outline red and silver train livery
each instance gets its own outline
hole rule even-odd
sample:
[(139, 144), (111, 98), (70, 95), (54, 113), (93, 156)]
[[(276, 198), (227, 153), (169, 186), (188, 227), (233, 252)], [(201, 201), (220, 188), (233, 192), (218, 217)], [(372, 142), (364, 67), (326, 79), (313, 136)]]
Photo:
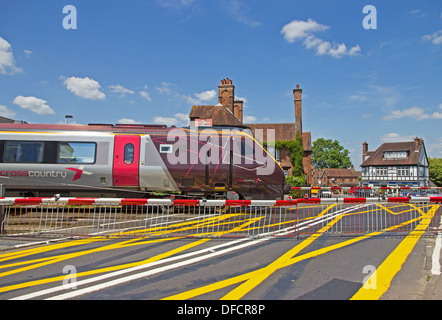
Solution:
[(280, 199), (288, 189), (286, 185), (282, 168), (263, 148), (254, 138), (250, 129), (237, 127), (222, 127), (178, 128), (159, 125), (115, 125), (101, 124), (79, 125), (53, 125), (18, 123), (1, 123), (0, 128), (0, 183), (5, 190), (6, 196), (52, 196), (56, 193), (65, 196), (110, 197), (148, 197), (173, 194), (189, 197), (197, 197), (235, 199)]

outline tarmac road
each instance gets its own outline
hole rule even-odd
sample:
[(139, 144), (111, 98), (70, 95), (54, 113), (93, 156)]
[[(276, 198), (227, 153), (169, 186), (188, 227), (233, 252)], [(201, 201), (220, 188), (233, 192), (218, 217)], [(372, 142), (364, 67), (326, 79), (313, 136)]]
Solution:
[[(442, 299), (438, 273), (434, 274), (436, 258), (441, 262), (434, 245), (442, 240), (433, 233), (423, 233), (419, 231), (420, 223), (411, 232), (393, 233), (369, 233), (365, 235), (337, 235), (320, 232), (301, 236), (297, 239), (253, 238), (224, 239), (204, 238), (117, 238), (95, 237), (79, 240), (67, 240), (19, 248), (13, 246), (30, 242), (36, 239), (10, 238), (0, 238), (0, 248), (4, 249), (0, 254), (0, 299), (69, 299), (92, 300), (110, 299), (127, 300), (191, 299), (268, 300), (291, 300), (406, 299)], [(368, 290), (363, 284), (368, 278)]]

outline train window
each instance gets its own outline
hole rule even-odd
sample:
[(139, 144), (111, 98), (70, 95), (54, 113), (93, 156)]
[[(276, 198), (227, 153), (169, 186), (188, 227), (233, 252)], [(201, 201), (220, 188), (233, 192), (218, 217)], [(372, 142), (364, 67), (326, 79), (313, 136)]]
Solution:
[(129, 143), (125, 145), (124, 150), (124, 158), (123, 156), (124, 163), (129, 165), (130, 164), (134, 161), (134, 145), (131, 143)]
[(160, 153), (172, 153), (172, 145), (168, 144), (164, 144), (160, 145)]
[(239, 152), (243, 156), (251, 156), (255, 154), (255, 150), (254, 149), (252, 140), (244, 137), (239, 137), (241, 138), (235, 138), (236, 146), (234, 146), (234, 151)]
[(4, 159), (3, 159), (5, 163), (38, 163), (43, 161), (44, 142), (25, 141), (7, 141), (5, 146)]
[(95, 162), (96, 144), (91, 142), (59, 142), (57, 162), (60, 163), (70, 163), (91, 164)]

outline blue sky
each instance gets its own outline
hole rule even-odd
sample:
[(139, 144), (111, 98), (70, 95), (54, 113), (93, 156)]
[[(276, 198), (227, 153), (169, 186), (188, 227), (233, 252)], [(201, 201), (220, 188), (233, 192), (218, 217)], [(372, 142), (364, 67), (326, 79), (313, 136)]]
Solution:
[[(294, 122), (293, 89), (298, 83), (303, 90), (303, 130), (312, 132), (313, 141), (319, 138), (336, 139), (351, 152), (351, 158), (357, 169), (361, 162), (362, 142), (367, 141), (371, 151), (384, 142), (410, 140), (417, 136), (424, 139), (429, 157), (442, 157), (442, 1), (314, 0), (310, 1), (218, 0), (84, 1), (68, 0), (2, 0), (0, 4), (0, 115), (33, 123), (64, 123), (65, 114), (73, 115), (72, 124), (131, 122), (186, 125), (186, 118), (193, 104), (216, 104), (217, 85), (225, 78), (233, 79), (236, 97), (245, 100), (244, 115), (249, 122)], [(62, 22), (71, 12), (62, 13), (67, 4), (76, 8), (76, 29), (65, 29)], [(363, 20), (374, 11), (363, 13), (365, 5), (372, 5), (376, 10), (376, 29), (364, 29)]]

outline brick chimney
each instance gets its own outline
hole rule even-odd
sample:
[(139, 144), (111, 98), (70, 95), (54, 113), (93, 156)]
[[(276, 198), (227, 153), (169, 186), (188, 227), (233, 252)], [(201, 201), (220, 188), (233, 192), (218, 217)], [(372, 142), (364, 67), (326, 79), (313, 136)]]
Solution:
[(365, 141), (362, 145), (362, 162), (365, 162), (366, 156), (367, 151), (368, 153), (368, 143), (366, 142)]
[(240, 100), (235, 100), (234, 103), (234, 115), (242, 124), (243, 122), (243, 104), (244, 102)]
[(299, 88), (299, 84), (297, 84), (295, 89), (293, 89), (294, 98), (295, 110), (295, 135), (299, 134), (302, 135), (302, 99), (301, 97), (302, 93), (302, 89)]
[(219, 90), (219, 96), (218, 98), (220, 103), (224, 106), (230, 109), (231, 112), (234, 113), (234, 85), (232, 84), (232, 80), (228, 78), (221, 80), (221, 84), (218, 86)]
[(420, 144), (420, 140), (417, 136), (414, 141), (415, 141), (415, 145), (414, 147), (415, 151), (419, 151)]

